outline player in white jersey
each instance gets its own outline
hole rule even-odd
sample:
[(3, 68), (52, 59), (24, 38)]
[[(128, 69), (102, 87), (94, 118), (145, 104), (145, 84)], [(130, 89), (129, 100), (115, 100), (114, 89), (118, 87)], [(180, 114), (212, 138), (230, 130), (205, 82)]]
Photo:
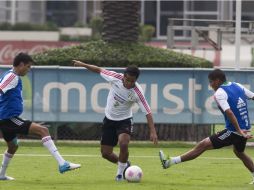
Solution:
[[(148, 125), (150, 132), (150, 140), (155, 144), (157, 144), (157, 136), (150, 107), (147, 102), (142, 90), (140, 86), (137, 82), (139, 75), (139, 69), (135, 66), (131, 66), (127, 67), (123, 74), (107, 70), (94, 65), (87, 64), (77, 60), (73, 60), (74, 66), (84, 67), (91, 71), (98, 73), (106, 80), (111, 83), (111, 87), (107, 98), (107, 102), (105, 110), (105, 117), (103, 121), (101, 144), (101, 151), (102, 157), (113, 163), (118, 163), (118, 168), (116, 177), (116, 181), (120, 181), (124, 179), (124, 170), (129, 166), (128, 158), (129, 154), (128, 150), (128, 146), (133, 125), (132, 120), (132, 105), (137, 103), (146, 116)], [(113, 148), (119, 143), (120, 151), (119, 155), (117, 155), (113, 152)]]
[(245, 166), (251, 173), (253, 177), (253, 182), (250, 183), (253, 184), (254, 180), (254, 164), (250, 156), (249, 156), (244, 152), (245, 150), (247, 140), (253, 136), (249, 132), (251, 127), (249, 117), (247, 103), (247, 99), (254, 100), (254, 93), (246, 88), (241, 84), (232, 82), (228, 82), (225, 75), (223, 71), (219, 69), (216, 69), (209, 73), (208, 77), (210, 85), (213, 89), (215, 91), (214, 98), (220, 110), (224, 116), (225, 122), (225, 129), (214, 134), (202, 140), (192, 149), (179, 156), (171, 157), (165, 156), (162, 150), (160, 150), (159, 155), (163, 168), (166, 169), (173, 165), (192, 160), (198, 157), (203, 153), (208, 150), (215, 149), (219, 149), (226, 146), (233, 145), (233, 151), (236, 156), (242, 161)]
[(3, 159), (2, 164), (0, 170), (0, 180), (11, 180), (15, 179), (6, 175), (6, 170), (11, 160), (18, 149), (18, 145), (17, 134), (25, 134), (23, 135), (32, 134), (37, 135), (41, 137), (43, 145), (47, 148), (58, 163), (59, 167), (59, 172), (61, 173), (81, 167), (80, 164), (75, 164), (65, 161), (60, 154), (57, 149), (49, 133), (48, 129), (40, 124), (27, 120), (25, 120), (19, 117), (23, 111), (22, 86), (22, 82), (20, 76), (25, 76), (30, 70), (31, 66), (33, 62), (32, 58), (27, 54), (23, 53), (19, 53), (15, 58), (13, 64), (13, 68), (5, 73), (3, 75), (0, 80), (0, 129), (7, 144), (7, 150), (3, 155)]

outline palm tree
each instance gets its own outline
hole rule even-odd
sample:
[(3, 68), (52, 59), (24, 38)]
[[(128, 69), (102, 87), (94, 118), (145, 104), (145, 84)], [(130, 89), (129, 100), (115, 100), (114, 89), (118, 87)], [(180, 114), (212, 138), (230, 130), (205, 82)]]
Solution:
[(138, 1), (103, 1), (102, 3), (103, 19), (103, 23), (102, 38), (104, 41), (111, 42), (137, 42), (138, 40), (138, 31), (140, 15), (140, 2)]

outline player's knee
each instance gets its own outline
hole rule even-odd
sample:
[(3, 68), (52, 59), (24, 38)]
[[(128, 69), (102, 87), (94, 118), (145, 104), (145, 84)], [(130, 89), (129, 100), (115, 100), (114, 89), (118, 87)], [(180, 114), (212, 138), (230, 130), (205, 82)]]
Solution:
[(111, 153), (110, 153), (106, 151), (103, 151), (102, 149), (101, 154), (102, 158), (107, 159), (108, 159)]
[(17, 150), (19, 146), (18, 147), (18, 142), (16, 137), (15, 139), (13, 139), (11, 144), (8, 144), (8, 148), (7, 152), (11, 153), (9, 154), (14, 154)]
[(44, 136), (48, 136), (49, 135), (49, 131), (48, 128), (47, 128), (43, 126), (41, 126), (40, 129), (42, 135)]
[(198, 143), (198, 147), (202, 148), (203, 149), (208, 149), (212, 146), (211, 143), (210, 139), (208, 138), (206, 138), (204, 139)]

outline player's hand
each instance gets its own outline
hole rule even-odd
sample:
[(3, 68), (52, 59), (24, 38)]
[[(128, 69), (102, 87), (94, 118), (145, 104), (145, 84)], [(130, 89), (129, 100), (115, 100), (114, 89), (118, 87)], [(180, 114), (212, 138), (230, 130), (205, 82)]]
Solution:
[(158, 144), (158, 138), (156, 132), (157, 131), (151, 131), (150, 136), (150, 140), (153, 141), (154, 144)]
[(76, 60), (72, 60), (73, 65), (76, 67), (82, 66), (84, 64), (80, 61)]
[(243, 137), (248, 139), (253, 138), (253, 136), (250, 132), (252, 131), (248, 130), (240, 130), (242, 131), (242, 135)]

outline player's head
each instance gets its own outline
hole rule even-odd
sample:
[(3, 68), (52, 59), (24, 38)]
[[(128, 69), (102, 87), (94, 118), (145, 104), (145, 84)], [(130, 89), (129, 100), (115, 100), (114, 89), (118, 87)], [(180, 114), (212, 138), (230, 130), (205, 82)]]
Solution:
[(139, 76), (140, 72), (139, 68), (138, 67), (134, 65), (131, 65), (127, 67), (124, 72), (123, 84), (125, 88), (129, 89), (135, 87), (135, 83), (137, 80)]
[(32, 64), (34, 63), (33, 59), (28, 54), (24, 53), (20, 52), (22, 53), (20, 53), (14, 58), (13, 65), (14, 68), (16, 73), (21, 76), (23, 76), (27, 74), (28, 71), (29, 73)]
[(213, 70), (213, 71), (209, 73), (208, 77), (210, 85), (214, 90), (217, 90), (221, 84), (224, 84), (222, 83), (226, 82), (226, 77), (225, 73), (221, 70), (220, 69), (217, 69)]

